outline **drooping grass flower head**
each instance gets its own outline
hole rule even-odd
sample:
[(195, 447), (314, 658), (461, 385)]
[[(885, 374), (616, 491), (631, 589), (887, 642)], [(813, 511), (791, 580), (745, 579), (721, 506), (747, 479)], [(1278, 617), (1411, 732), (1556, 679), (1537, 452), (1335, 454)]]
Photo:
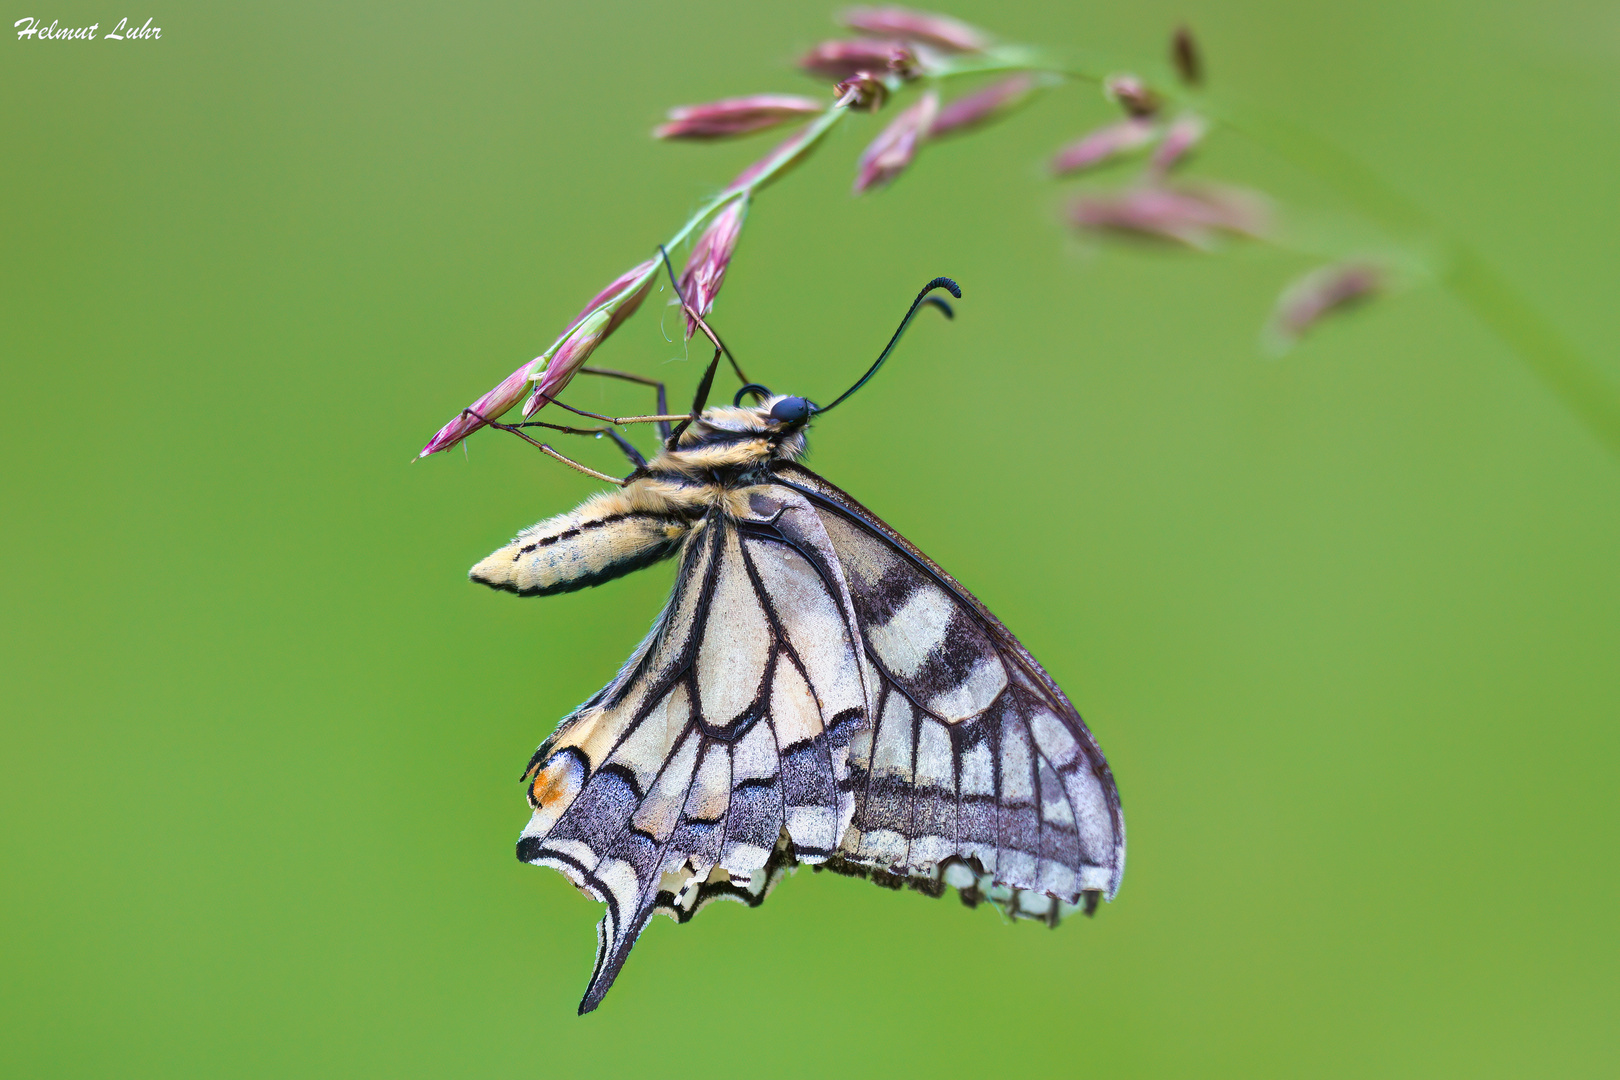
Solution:
[[(1269, 201), (1257, 191), (1184, 178), (1206, 137), (1235, 130), (1261, 139), (1276, 138), (1275, 126), (1234, 117), (1231, 105), (1203, 95), (1207, 72), (1199, 48), (1185, 26), (1170, 36), (1166, 78), (1157, 84), (1127, 70), (1112, 73), (1047, 51), (1050, 45), (1000, 43), (983, 31), (943, 15), (887, 5), (852, 8), (841, 17), (853, 37), (822, 42), (799, 59), (800, 68), (835, 85), (830, 100), (762, 92), (674, 108), (653, 134), (665, 140), (717, 140), (803, 120), (802, 125), (701, 206), (667, 242), (671, 251), (697, 237), (679, 283), (699, 321), (710, 312), (729, 268), (747, 209), (755, 195), (797, 167), (857, 110), (878, 111), (916, 79), (927, 78), (926, 91), (895, 116), (860, 155), (853, 187), (856, 195), (892, 182), (912, 165), (927, 140), (965, 135), (1009, 114), (1036, 90), (1078, 80), (1096, 85), (1125, 115), (1060, 147), (1049, 162), (1054, 175), (1065, 177), (1144, 157), (1113, 189), (1097, 190), (1088, 176), (1068, 204), (1069, 220), (1090, 235), (1143, 238), (1211, 251), (1228, 238), (1255, 238), (1286, 249), (1297, 239), (1274, 227)], [(652, 279), (649, 262), (619, 278), (587, 305), (545, 354), (519, 368), (428, 441), (423, 455), (445, 449), (509, 409), (533, 386), (526, 414), (554, 400), (592, 351), (639, 305)], [(1332, 312), (1391, 289), (1390, 274), (1438, 280), (1434, 260), (1446, 257), (1444, 243), (1434, 252), (1407, 250), (1405, 240), (1391, 240), (1378, 266), (1348, 259), (1307, 276), (1279, 299), (1268, 330), (1273, 340), (1291, 343)], [(1476, 258), (1453, 253), (1469, 273), (1448, 278), (1482, 313), (1510, 293)], [(1620, 449), (1620, 393), (1595, 413), (1608, 441)], [(997, 78), (972, 92), (940, 100), (957, 78)], [(1411, 213), (1399, 211), (1400, 197), (1374, 199), (1394, 207), (1395, 231), (1410, 231)], [(1580, 385), (1598, 386), (1603, 380), (1588, 370)], [(1557, 363), (1583, 364), (1574, 354)]]

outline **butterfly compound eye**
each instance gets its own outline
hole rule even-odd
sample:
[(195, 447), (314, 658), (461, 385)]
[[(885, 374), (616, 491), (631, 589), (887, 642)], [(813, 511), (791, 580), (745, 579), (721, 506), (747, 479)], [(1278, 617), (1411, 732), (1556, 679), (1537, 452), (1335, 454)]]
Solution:
[(784, 397), (771, 407), (770, 415), (773, 420), (784, 423), (795, 423), (803, 421), (809, 416), (811, 409), (810, 403), (803, 397)]

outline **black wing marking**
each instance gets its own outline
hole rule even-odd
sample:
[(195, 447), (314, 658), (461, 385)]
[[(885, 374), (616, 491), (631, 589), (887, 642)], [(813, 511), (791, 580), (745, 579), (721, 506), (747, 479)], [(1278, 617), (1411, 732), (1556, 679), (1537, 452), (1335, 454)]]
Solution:
[(833, 856), (855, 810), (847, 760), (849, 739), (866, 725), (867, 688), (853, 609), (820, 515), (800, 495), (773, 490), (755, 503), (761, 520), (738, 522), (713, 514), (688, 538), (673, 594), (656, 626), (616, 679), (563, 722), (530, 762), (532, 818), (517, 846), (520, 859), (558, 869), (583, 891), (608, 906), (598, 930), (598, 957), (581, 1013), (599, 1004), (650, 916), (660, 910), (683, 921), (708, 899), (728, 896), (757, 904), (770, 884), (798, 862), (820, 863)]
[(1051, 920), (1074, 904), (1094, 909), (1098, 893), (1112, 899), (1123, 873), (1125, 838), (1118, 793), (1106, 760), (1072, 704), (1029, 653), (977, 599), (911, 544), (848, 495), (802, 466), (780, 463), (776, 482), (807, 500), (819, 512), (845, 576), (862, 636), (873, 696), (874, 726), (851, 743), (850, 764), (857, 809), (832, 869), (864, 869), (895, 878), (933, 878), (959, 888), (970, 902), (987, 893), (1016, 915)]

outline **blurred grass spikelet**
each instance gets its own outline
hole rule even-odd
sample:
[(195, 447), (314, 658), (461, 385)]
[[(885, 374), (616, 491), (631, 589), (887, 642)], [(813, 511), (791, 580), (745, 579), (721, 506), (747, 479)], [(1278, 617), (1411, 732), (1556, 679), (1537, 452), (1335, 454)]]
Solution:
[[(665, 140), (717, 140), (803, 120), (805, 124), (699, 207), (663, 246), (672, 250), (696, 238), (682, 274), (682, 288), (700, 318), (710, 313), (732, 259), (749, 201), (812, 154), (833, 129), (855, 112), (877, 112), (899, 96), (915, 95), (861, 151), (852, 188), (856, 195), (890, 184), (913, 165), (924, 142), (968, 134), (1008, 114), (1042, 87), (1075, 80), (1093, 83), (1126, 115), (1061, 146), (1048, 161), (1051, 174), (1064, 179), (1130, 160), (1152, 146), (1147, 162), (1115, 190), (1085, 190), (1068, 199), (1068, 221), (1095, 238), (1144, 238), (1205, 252), (1219, 251), (1225, 238), (1245, 238), (1288, 250), (1304, 248), (1279, 226), (1272, 200), (1258, 190), (1210, 180), (1169, 179), (1187, 171), (1197, 150), (1216, 134), (1238, 131), (1305, 167), (1345, 195), (1399, 261), (1425, 264), (1418, 278), (1445, 284), (1513, 348), (1579, 416), (1620, 453), (1620, 391), (1471, 251), (1349, 158), (1301, 129), (1243, 113), (1204, 95), (1207, 73), (1201, 51), (1187, 26), (1178, 26), (1168, 40), (1171, 76), (1163, 86), (1131, 71), (1094, 69), (1033, 46), (999, 42), (988, 33), (949, 16), (895, 6), (849, 8), (839, 20), (858, 37), (823, 41), (798, 58), (801, 71), (835, 84), (831, 100), (766, 92), (673, 108), (653, 135)], [(540, 378), (526, 411), (539, 408), (560, 392), (580, 360), (637, 308), (654, 275), (652, 261), (629, 271), (595, 299), (542, 356), (522, 366), (475, 403), (478, 414), (491, 419), (513, 406), (527, 382)], [(1286, 290), (1266, 326), (1271, 340), (1291, 344), (1329, 313), (1387, 292), (1386, 282), (1342, 252), (1339, 261)], [(423, 456), (447, 448), (484, 425), (465, 411), (427, 442)], [(942, 105), (942, 90), (952, 79), (998, 77)], [(569, 336), (600, 307), (608, 317), (577, 338)], [(560, 363), (552, 357), (571, 342)]]
[(823, 102), (799, 95), (759, 94), (697, 105), (673, 107), (669, 110), (667, 122), (654, 129), (653, 136), (663, 139), (709, 140), (748, 134), (774, 127), (786, 122), (819, 114), (824, 108)]

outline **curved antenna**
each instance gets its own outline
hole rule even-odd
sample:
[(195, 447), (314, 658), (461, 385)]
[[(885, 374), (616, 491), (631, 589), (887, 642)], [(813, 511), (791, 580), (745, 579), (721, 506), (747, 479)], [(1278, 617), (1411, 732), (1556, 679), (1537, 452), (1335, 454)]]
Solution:
[(747, 383), (736, 392), (733, 403), (733, 407), (740, 407), (742, 398), (745, 394), (753, 393), (758, 400), (762, 401), (773, 396), (770, 390), (765, 386), (754, 383)]
[(814, 412), (818, 415), (834, 408), (863, 386), (887, 359), (916, 313), (926, 304), (938, 307), (947, 318), (954, 318), (954, 310), (943, 299), (928, 295), (935, 289), (944, 288), (955, 298), (960, 299), (962, 294), (960, 288), (954, 280), (944, 277), (937, 277), (925, 285), (913, 302), (888, 343), (872, 366), (855, 384), (827, 406), (815, 408)]

